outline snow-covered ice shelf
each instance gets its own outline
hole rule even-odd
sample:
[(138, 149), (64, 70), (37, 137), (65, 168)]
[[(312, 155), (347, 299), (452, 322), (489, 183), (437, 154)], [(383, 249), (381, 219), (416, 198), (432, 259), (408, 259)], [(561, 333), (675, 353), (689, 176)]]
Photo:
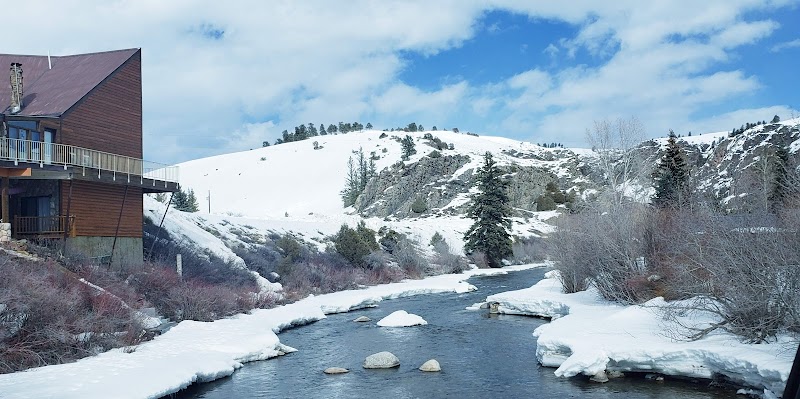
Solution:
[(547, 277), (530, 288), (487, 296), (487, 302), (496, 302), (500, 313), (540, 316), (552, 318), (551, 322), (537, 328), (533, 333), (537, 340), (536, 354), (540, 363), (549, 367), (556, 367), (555, 375), (567, 377), (583, 374), (591, 376), (605, 370), (653, 372), (669, 375), (705, 378), (718, 374), (747, 385), (769, 390), (780, 395), (784, 389), (790, 370), (795, 348), (788, 337), (782, 337), (777, 342), (766, 344), (744, 344), (732, 335), (724, 332), (714, 333), (700, 340), (690, 341), (676, 339), (659, 309), (666, 303), (659, 297), (639, 306), (622, 306), (603, 300), (595, 290), (571, 294), (563, 294), (556, 272), (548, 272)]

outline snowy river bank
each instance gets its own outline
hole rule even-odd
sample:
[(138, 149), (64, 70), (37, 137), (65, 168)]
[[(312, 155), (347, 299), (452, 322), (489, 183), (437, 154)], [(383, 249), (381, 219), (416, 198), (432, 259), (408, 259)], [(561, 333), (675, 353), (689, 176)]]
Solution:
[[(726, 398), (735, 396), (709, 388), (704, 384), (689, 384), (688, 388), (677, 383), (657, 385), (630, 378), (608, 384), (591, 383), (586, 378), (570, 379), (558, 378), (580, 374), (595, 375), (599, 370), (642, 371), (707, 378), (717, 372), (747, 384), (780, 392), (788, 373), (792, 353), (780, 344), (745, 345), (722, 333), (694, 343), (674, 341), (661, 333), (663, 325), (651, 310), (643, 307), (620, 307), (600, 300), (593, 292), (569, 295), (561, 294), (554, 279), (545, 279), (528, 289), (545, 271), (522, 272), (472, 281), (484, 287), (477, 293), (467, 279), (482, 274), (499, 274), (538, 266), (529, 265), (498, 270), (478, 270), (307, 298), (293, 304), (209, 323), (183, 322), (165, 334), (135, 348), (114, 350), (70, 364), (44, 367), (0, 376), (0, 393), (2, 398), (156, 398), (179, 391), (195, 383), (221, 379), (219, 383), (201, 384), (181, 393), (182, 397), (222, 397), (240, 391), (235, 381), (253, 379), (254, 393), (269, 390), (279, 396), (294, 395), (305, 384), (311, 397), (327, 383), (339, 388), (356, 388), (345, 392), (349, 398), (391, 388), (402, 397), (415, 397), (414, 389), (445, 394), (459, 392), (460, 397), (481, 397), (488, 392), (509, 394), (545, 390), (552, 397), (575, 396), (602, 397), (623, 391), (631, 398)], [(408, 311), (424, 316), (430, 325), (392, 329), (350, 322), (354, 315), (342, 315), (318, 324), (277, 333), (288, 328), (326, 319), (327, 315), (359, 309), (375, 320), (408, 305)], [(371, 374), (359, 369), (364, 353), (389, 349), (398, 351), (404, 363), (396, 374)], [(466, 305), (485, 299), (499, 303), (500, 312), (553, 317), (554, 322), (500, 315), (499, 323), (485, 312), (465, 311)], [(437, 377), (420, 377), (416, 368), (428, 355), (440, 358), (444, 371)], [(322, 380), (321, 370), (329, 366), (348, 366), (355, 371), (338, 380)], [(301, 351), (279, 359), (257, 363), (233, 374), (247, 362), (272, 358), (290, 350), (281, 341)], [(377, 309), (373, 307), (384, 299), (406, 298), (381, 304)], [(416, 294), (442, 294), (409, 298)], [(493, 371), (505, 367), (505, 375)]]

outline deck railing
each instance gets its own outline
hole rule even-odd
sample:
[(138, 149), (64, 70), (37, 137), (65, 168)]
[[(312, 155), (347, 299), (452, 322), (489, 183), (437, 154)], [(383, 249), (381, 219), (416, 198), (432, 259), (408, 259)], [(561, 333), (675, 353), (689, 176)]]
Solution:
[(147, 161), (140, 159), (69, 145), (28, 140), (0, 137), (0, 160), (27, 163), (37, 163), (41, 166), (46, 165), (63, 165), (65, 169), (69, 166), (94, 169), (100, 171), (106, 171), (127, 176), (138, 176), (144, 178), (168, 182), (178, 183), (178, 167)]
[(70, 236), (74, 236), (75, 220), (75, 216), (70, 216), (56, 215), (58, 216), (30, 217), (15, 216), (12, 225), (13, 230), (12, 235), (15, 237), (30, 236), (60, 238), (66, 233)]

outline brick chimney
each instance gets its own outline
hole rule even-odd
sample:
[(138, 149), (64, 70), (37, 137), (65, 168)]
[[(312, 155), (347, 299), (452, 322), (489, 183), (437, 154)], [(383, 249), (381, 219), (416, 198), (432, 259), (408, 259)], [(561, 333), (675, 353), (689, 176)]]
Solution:
[(19, 113), (23, 105), (22, 103), (23, 93), (23, 84), (22, 67), (20, 63), (11, 63), (10, 70), (11, 97), (10, 112), (13, 114)]

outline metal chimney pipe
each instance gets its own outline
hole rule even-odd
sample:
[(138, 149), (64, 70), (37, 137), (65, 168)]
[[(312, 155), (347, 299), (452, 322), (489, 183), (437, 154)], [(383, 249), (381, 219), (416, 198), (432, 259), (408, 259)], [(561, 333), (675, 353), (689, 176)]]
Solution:
[(10, 112), (13, 114), (19, 113), (22, 107), (23, 89), (23, 84), (22, 67), (20, 63), (11, 63), (10, 72), (11, 94)]

